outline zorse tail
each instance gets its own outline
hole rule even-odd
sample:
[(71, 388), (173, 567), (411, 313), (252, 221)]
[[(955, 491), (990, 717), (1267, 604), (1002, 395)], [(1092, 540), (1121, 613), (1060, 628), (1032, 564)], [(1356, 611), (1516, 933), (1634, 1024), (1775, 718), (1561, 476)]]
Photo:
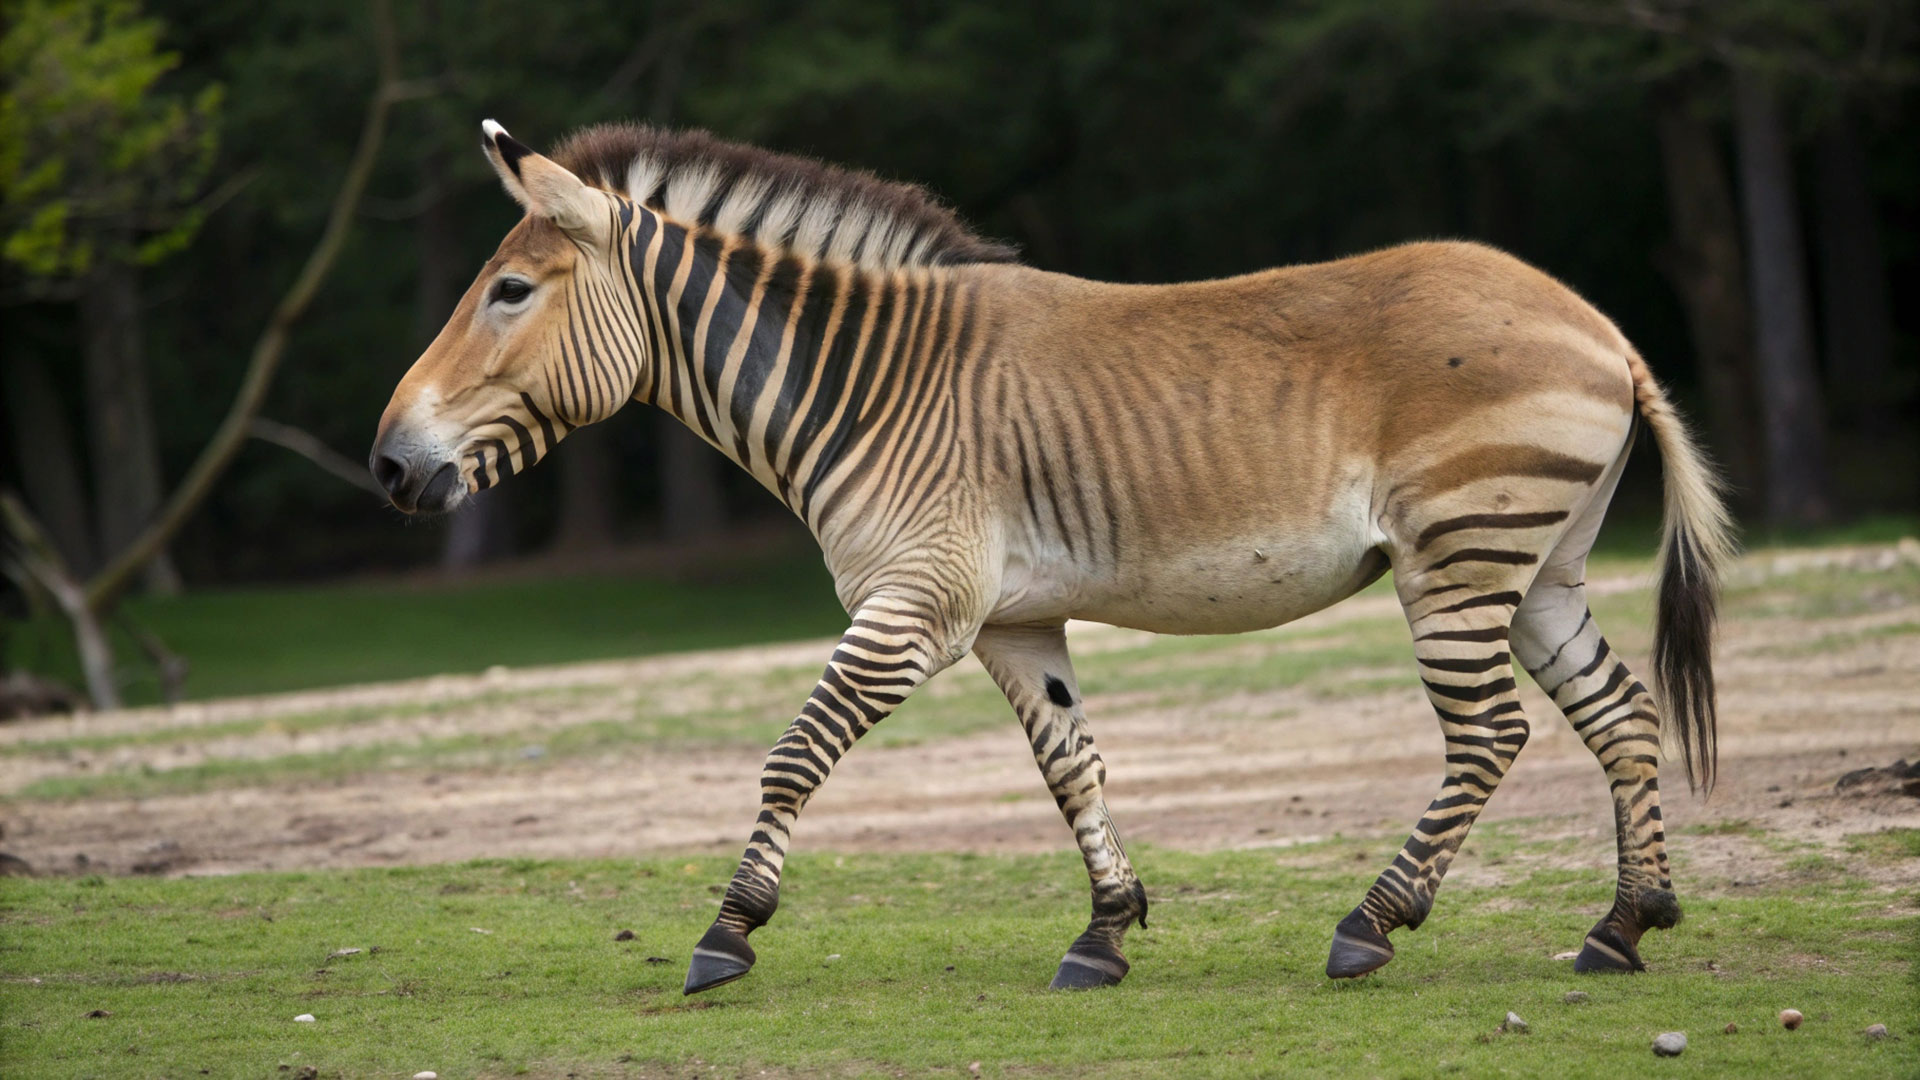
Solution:
[(1733, 526), (1721, 497), (1722, 481), (1690, 437), (1686, 425), (1638, 356), (1628, 355), (1639, 412), (1651, 430), (1663, 461), (1665, 494), (1664, 519), (1653, 645), (1653, 692), (1661, 714), (1662, 740), (1669, 754), (1683, 759), (1691, 788), (1711, 793), (1717, 768), (1716, 694), (1712, 665), (1712, 640), (1716, 620), (1720, 572), (1733, 553)]

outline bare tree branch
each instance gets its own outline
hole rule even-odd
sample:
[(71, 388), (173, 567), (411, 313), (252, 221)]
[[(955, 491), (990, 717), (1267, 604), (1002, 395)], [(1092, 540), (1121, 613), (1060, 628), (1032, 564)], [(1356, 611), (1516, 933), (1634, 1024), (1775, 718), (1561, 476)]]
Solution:
[(277, 445), (303, 456), (327, 472), (384, 500), (387, 494), (374, 480), (366, 467), (337, 452), (316, 436), (302, 429), (265, 418), (255, 417), (250, 421), (249, 434), (253, 437)]
[(147, 529), (87, 584), (85, 601), (92, 612), (102, 612), (118, 600), (144, 566), (157, 555), (199, 507), (246, 440), (287, 345), (291, 329), (306, 312), (341, 251), (383, 143), (392, 104), (428, 92), (428, 85), (400, 80), (396, 37), (387, 0), (371, 0), (372, 19), (380, 80), (369, 102), (358, 145), (333, 203), (325, 228), (301, 273), (273, 313), (256, 344), (240, 386), (224, 420), (161, 511)]

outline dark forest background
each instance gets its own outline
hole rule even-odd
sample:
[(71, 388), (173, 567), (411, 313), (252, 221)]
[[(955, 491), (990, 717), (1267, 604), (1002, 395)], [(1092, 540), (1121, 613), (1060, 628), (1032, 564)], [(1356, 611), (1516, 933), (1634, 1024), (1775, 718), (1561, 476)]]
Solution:
[[(744, 476), (660, 415), (636, 409), (572, 438), (554, 461), (445, 522), (409, 528), (374, 496), (315, 464), (323, 446), (358, 468), (389, 393), (517, 215), (478, 153), (478, 121), (492, 116), (536, 146), (589, 122), (631, 118), (687, 126), (926, 184), (987, 234), (1013, 242), (1035, 266), (1092, 277), (1145, 282), (1218, 276), (1434, 236), (1484, 239), (1557, 274), (1617, 320), (1685, 404), (1732, 480), (1741, 518), (1763, 531), (1914, 511), (1920, 500), (1914, 408), (1920, 365), (1920, 138), (1916, 138), (1916, 6), (1901, 0), (1300, 0), (1275, 3), (1190, 3), (588, 0), (544, 4), (395, 2), (390, 43), (404, 82), (338, 257), (297, 326), (265, 398), (252, 437), (140, 583), (157, 591), (473, 566), (558, 552), (569, 565), (643, 541), (712, 539), (784, 513)], [(379, 10), (362, 0), (6, 2), (0, 176), (3, 216), (0, 477), (81, 581), (139, 534), (226, 415), (259, 334), (311, 252), (354, 153), (379, 74)], [(1624, 488), (1625, 513), (1657, 513), (1657, 483)], [(2, 602), (21, 614), (27, 587)]]

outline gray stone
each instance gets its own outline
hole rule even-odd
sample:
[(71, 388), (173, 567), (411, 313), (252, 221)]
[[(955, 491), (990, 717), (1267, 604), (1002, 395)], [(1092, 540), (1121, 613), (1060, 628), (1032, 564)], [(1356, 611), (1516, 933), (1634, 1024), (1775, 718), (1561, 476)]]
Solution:
[(1676, 1057), (1683, 1053), (1687, 1046), (1687, 1039), (1684, 1033), (1678, 1032), (1668, 1032), (1659, 1035), (1653, 1040), (1652, 1049), (1657, 1056), (1670, 1057)]
[(1529, 1029), (1527, 1023), (1514, 1012), (1508, 1011), (1500, 1029), (1509, 1033), (1527, 1033)]
[(1889, 1037), (1889, 1030), (1885, 1024), (1877, 1023), (1865, 1029), (1864, 1034), (1870, 1040), (1876, 1041), (1885, 1039)]
[(1584, 1004), (1590, 1002), (1590, 995), (1583, 991), (1570, 991), (1565, 994), (1563, 999), (1566, 1004)]

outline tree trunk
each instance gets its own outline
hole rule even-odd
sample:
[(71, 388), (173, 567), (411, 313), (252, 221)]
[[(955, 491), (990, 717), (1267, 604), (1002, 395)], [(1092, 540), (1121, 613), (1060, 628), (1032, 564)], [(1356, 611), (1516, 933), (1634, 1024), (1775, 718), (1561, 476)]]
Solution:
[(1803, 243), (1800, 233), (1788, 134), (1771, 86), (1758, 74), (1737, 67), (1734, 72), (1734, 110), (1750, 267), (1760, 412), (1764, 427), (1767, 520), (1774, 525), (1815, 525), (1831, 519), (1824, 406), (1816, 373)]
[(682, 424), (663, 417), (657, 427), (662, 486), (662, 527), (665, 538), (674, 541), (692, 540), (715, 535), (724, 528), (726, 519), (723, 490), (722, 456)]
[[(102, 556), (109, 558), (137, 540), (161, 505), (162, 479), (143, 348), (139, 287), (136, 268), (112, 262), (97, 269), (85, 283), (79, 302), (83, 326), (90, 436), (92, 447), (96, 517)], [(181, 582), (169, 556), (163, 549), (148, 563), (143, 575), (149, 590), (167, 595), (178, 593)]]
[(565, 554), (601, 553), (615, 546), (617, 449), (612, 440), (613, 430), (603, 422), (574, 430), (555, 453), (559, 475), (559, 520), (550, 549)]
[(1826, 368), (1832, 396), (1859, 433), (1869, 439), (1884, 438), (1894, 429), (1896, 403), (1889, 399), (1888, 388), (1893, 385), (1893, 329), (1884, 256), (1879, 226), (1867, 177), (1866, 155), (1850, 119), (1844, 112), (1822, 131), (1816, 145), (1815, 198)]
[(66, 415), (42, 358), (32, 355), (15, 355), (4, 362), (4, 382), (9, 426), (12, 430), (24, 496), (49, 533), (49, 538), (65, 565), (82, 578), (97, 567), (81, 472)]
[(1656, 118), (1673, 236), (1672, 246), (1658, 261), (1681, 298), (1697, 360), (1708, 436), (1733, 488), (1736, 502), (1748, 511), (1759, 511), (1763, 500), (1762, 441), (1754, 383), (1752, 324), (1740, 238), (1740, 219), (1716, 131), (1694, 111), (1696, 96), (1688, 86), (1667, 87)]

